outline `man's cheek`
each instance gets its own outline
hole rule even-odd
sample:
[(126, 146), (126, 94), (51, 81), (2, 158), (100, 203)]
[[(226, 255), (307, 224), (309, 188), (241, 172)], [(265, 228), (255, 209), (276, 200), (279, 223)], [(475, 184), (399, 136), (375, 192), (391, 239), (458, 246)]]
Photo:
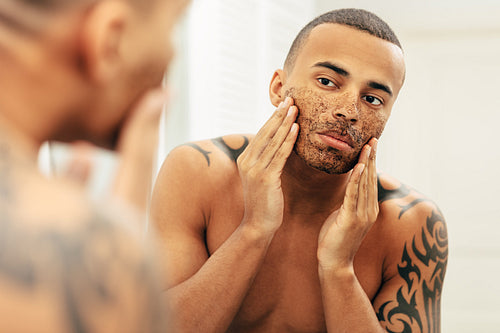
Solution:
[(375, 117), (371, 117), (365, 121), (362, 127), (362, 131), (365, 135), (365, 141), (369, 141), (372, 137), (374, 137), (378, 139), (382, 134), (385, 127), (387, 121), (387, 117), (377, 116), (373, 116)]

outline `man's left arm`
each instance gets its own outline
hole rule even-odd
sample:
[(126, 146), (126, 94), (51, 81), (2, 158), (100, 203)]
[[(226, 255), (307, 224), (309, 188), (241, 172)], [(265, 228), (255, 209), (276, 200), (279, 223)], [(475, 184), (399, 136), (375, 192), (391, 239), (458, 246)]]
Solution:
[(444, 220), (437, 209), (424, 212), (430, 205), (425, 205), (426, 209), (419, 209), (419, 214), (411, 214), (410, 219), (425, 219), (414, 224), (423, 226), (422, 230), (414, 233), (414, 238), (403, 245), (404, 249), (397, 254), (398, 262), (392, 262), (394, 273), (384, 280), (380, 290), (372, 303), (357, 279), (354, 270), (353, 261), (361, 243), (377, 218), (379, 210), (375, 158), (377, 141), (373, 139), (363, 149), (358, 163), (352, 172), (347, 187), (343, 205), (338, 212), (334, 212), (326, 221), (320, 233), (318, 245), (318, 266), (326, 321), (328, 332), (424, 332), (428, 333), (440, 331), (440, 298), (447, 257), (447, 241)]
[(391, 246), (392, 258), (387, 258), (386, 271), (381, 289), (373, 301), (373, 305), (377, 318), (384, 329), (388, 332), (413, 332), (436, 333), (441, 331), (441, 318), (440, 314), (442, 289), (448, 260), (448, 240), (445, 220), (437, 207), (432, 202), (422, 202), (408, 213), (400, 214), (399, 223), (410, 225), (413, 231), (409, 236), (403, 237), (399, 245)]

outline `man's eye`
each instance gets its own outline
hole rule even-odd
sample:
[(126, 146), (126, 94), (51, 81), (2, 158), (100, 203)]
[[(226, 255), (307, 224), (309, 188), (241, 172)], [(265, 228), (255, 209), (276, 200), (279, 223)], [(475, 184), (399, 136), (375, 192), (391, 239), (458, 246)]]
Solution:
[(383, 104), (381, 100), (373, 96), (368, 95), (368, 96), (361, 97), (369, 103), (375, 106), (381, 105)]
[(321, 84), (325, 86), (333, 87), (337, 86), (330, 80), (325, 78), (319, 78), (318, 80)]

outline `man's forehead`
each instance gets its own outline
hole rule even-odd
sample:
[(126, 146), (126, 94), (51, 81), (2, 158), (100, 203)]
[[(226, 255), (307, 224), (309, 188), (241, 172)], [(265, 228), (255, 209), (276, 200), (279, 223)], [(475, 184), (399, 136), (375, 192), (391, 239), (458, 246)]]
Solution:
[(350, 26), (333, 23), (324, 23), (313, 28), (301, 47), (297, 56), (296, 66), (308, 68), (319, 62), (325, 62), (327, 61), (341, 65), (349, 71), (355, 73), (358, 69), (367, 74), (373, 71), (374, 74), (385, 76), (388, 79), (400, 83), (404, 80), (405, 65), (402, 51), (397, 45)]
[[(402, 50), (396, 45), (390, 42), (353, 27), (346, 25), (334, 23), (325, 23), (317, 26), (312, 29), (302, 45), (302, 51), (307, 51), (312, 48), (316, 53), (319, 52), (323, 54), (330, 54), (334, 55), (341, 52), (348, 53), (355, 53), (366, 52), (370, 50), (375, 50), (375, 52), (383, 52), (393, 56), (402, 55)], [(299, 55), (304, 52), (299, 51)]]

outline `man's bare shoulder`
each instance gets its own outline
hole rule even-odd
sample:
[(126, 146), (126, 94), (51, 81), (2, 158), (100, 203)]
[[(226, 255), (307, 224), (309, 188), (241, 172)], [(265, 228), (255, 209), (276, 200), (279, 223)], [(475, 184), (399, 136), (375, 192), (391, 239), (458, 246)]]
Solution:
[(232, 176), (237, 175), (237, 169), (236, 164), (238, 158), (248, 145), (253, 136), (248, 134), (235, 134), (206, 140), (186, 143), (174, 149), (169, 155), (165, 163), (171, 171), (175, 172), (190, 173), (194, 177), (200, 174), (219, 180)]
[[(48, 178), (39, 172), (34, 162), (25, 156), (21, 156), (14, 151), (14, 146), (3, 144), (0, 159), (0, 210), (3, 215), (3, 221), (15, 220), (17, 225), (33, 230), (48, 228), (63, 231), (69, 231), (77, 227), (78, 221), (84, 220), (91, 210), (82, 190), (71, 182), (60, 179)], [(75, 222), (68, 223), (69, 219)]]
[(437, 262), (443, 271), (443, 277), (448, 255), (448, 239), (446, 221), (441, 211), (435, 202), (411, 187), (386, 174), (379, 173), (378, 191), (380, 210), (380, 221), (379, 226), (389, 260), (385, 264), (392, 262), (396, 264), (390, 270), (392, 275), (396, 275), (397, 267), (408, 261), (410, 257), (415, 261), (419, 260), (428, 265), (429, 260)]
[(123, 225), (123, 216), (119, 216), (107, 205), (98, 206), (91, 203), (77, 186), (65, 181), (48, 179), (38, 173), (35, 167), (5, 158), (1, 160), (0, 189), (0, 227), (2, 231), (0, 266), (0, 292), (7, 297), (0, 301), (0, 308), (8, 310), (11, 315), (0, 324), (0, 331), (19, 331), (62, 332), (84, 330), (100, 332), (102, 328), (123, 321), (122, 314), (134, 309), (147, 309), (152, 313), (124, 318), (129, 322), (123, 325), (139, 330), (149, 331), (160, 322), (160, 305), (155, 294), (159, 290), (156, 268), (149, 249), (145, 245), (137, 228)]
[(162, 166), (155, 182), (151, 205), (151, 213), (152, 219), (157, 225), (158, 230), (163, 230), (170, 225), (177, 224), (188, 225), (199, 234), (204, 231), (216, 206), (220, 204), (226, 205), (228, 198), (235, 197), (241, 184), (237, 164), (238, 158), (248, 145), (253, 135), (229, 135), (207, 140), (191, 142), (178, 146), (169, 153)]
[(213, 166), (215, 162), (218, 165), (223, 165), (229, 163), (236, 163), (237, 159), (246, 148), (253, 137), (253, 135), (243, 134), (232, 134), (234, 135), (229, 135), (201, 141), (186, 143), (180, 147), (190, 147), (203, 156), (208, 167)]
[(410, 186), (401, 182), (397, 179), (385, 173), (378, 173), (378, 199), (381, 211), (382, 212), (391, 216), (397, 220), (404, 221), (421, 220), (422, 217), (433, 213), (443, 215), (435, 202), (431, 199)]

